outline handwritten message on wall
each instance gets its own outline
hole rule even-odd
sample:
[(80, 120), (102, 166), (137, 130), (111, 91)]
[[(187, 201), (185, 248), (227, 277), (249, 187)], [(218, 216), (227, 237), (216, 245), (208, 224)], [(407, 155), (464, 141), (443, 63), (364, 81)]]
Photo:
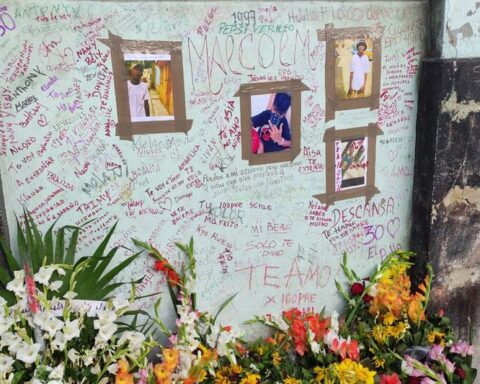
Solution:
[[(346, 251), (353, 266), (365, 274), (391, 251), (408, 246), (415, 132), (417, 70), (426, 37), (425, 8), (420, 2), (329, 2), (261, 3), (257, 2), (131, 3), (31, 1), (0, 3), (0, 172), (11, 239), (15, 239), (15, 217), (26, 207), (43, 230), (54, 223), (84, 225), (79, 253), (87, 256), (116, 221), (119, 225), (110, 245), (133, 248), (132, 236), (152, 243), (177, 266), (180, 261), (174, 242), (195, 238), (198, 270), (197, 290), (200, 308), (215, 310), (230, 294), (239, 293), (224, 314), (224, 319), (237, 324), (259, 313), (276, 312), (288, 307), (333, 309), (339, 305), (334, 280), (340, 278), (340, 259)], [(335, 129), (377, 122), (384, 134), (376, 140), (376, 185), (380, 192), (367, 202), (364, 197), (338, 201), (328, 207), (312, 197), (325, 191), (325, 67), (326, 45), (316, 35), (329, 22), (340, 28), (383, 26), (380, 107), (374, 111), (344, 111), (336, 116)], [(188, 133), (133, 134), (132, 140), (122, 140), (115, 134), (117, 109), (110, 49), (97, 40), (108, 36), (108, 30), (126, 40), (182, 41), (186, 115), (194, 122)], [(252, 166), (241, 157), (240, 102), (234, 95), (241, 84), (300, 79), (309, 89), (301, 94), (301, 152), (294, 161)], [(145, 255), (138, 258), (127, 274), (128, 278), (146, 276), (137, 287), (137, 296), (165, 291), (165, 281), (152, 270), (153, 261)], [(153, 297), (138, 303), (143, 308), (150, 308)], [(122, 248), (117, 257), (119, 262), (131, 252)]]

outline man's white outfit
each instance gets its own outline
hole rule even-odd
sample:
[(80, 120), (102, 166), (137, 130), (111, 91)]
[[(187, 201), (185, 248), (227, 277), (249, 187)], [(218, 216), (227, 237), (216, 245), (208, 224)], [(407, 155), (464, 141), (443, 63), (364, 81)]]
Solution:
[(149, 100), (148, 83), (141, 82), (138, 84), (132, 84), (130, 80), (128, 82), (128, 91), (129, 99), (130, 113), (132, 121), (136, 118), (146, 117), (145, 104), (145, 100)]
[(369, 72), (369, 60), (366, 54), (362, 55), (361, 58), (358, 54), (354, 54), (352, 58), (351, 68), (351, 72), (353, 72), (352, 85), (352, 90), (357, 91), (361, 90), (365, 86), (364, 81), (365, 80), (364, 75)]

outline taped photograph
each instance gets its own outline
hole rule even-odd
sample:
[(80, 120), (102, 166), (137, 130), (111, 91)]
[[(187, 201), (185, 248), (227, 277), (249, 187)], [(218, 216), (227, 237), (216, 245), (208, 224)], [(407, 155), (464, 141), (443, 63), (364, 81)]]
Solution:
[(382, 61), (382, 38), (385, 26), (342, 28), (337, 28), (332, 24), (326, 24), (324, 29), (317, 31), (317, 37), (319, 41), (325, 41), (326, 45), (325, 72), (325, 120), (330, 121), (336, 118), (335, 112), (367, 108), (371, 111), (378, 109), (380, 100)]
[(155, 121), (174, 120), (173, 90), (171, 72), (171, 57), (167, 54), (156, 55), (134, 54), (125, 54), (125, 68), (127, 76), (128, 96), (131, 120), (132, 122), (147, 121)]
[(373, 44), (372, 38), (365, 36), (359, 36), (340, 40), (335, 40), (335, 99), (342, 100), (356, 98), (366, 98), (371, 96), (372, 92), (373, 64), (374, 59)]
[(108, 30), (108, 38), (101, 38), (97, 40), (110, 48), (114, 81), (115, 97), (117, 109), (117, 120), (115, 134), (122, 140), (132, 141), (134, 135), (142, 135), (162, 133), (186, 133), (191, 129), (193, 120), (187, 118), (183, 69), (182, 42), (176, 41), (126, 40)]
[(291, 130), (291, 115), (292, 97), (290, 93), (286, 92), (278, 92), (251, 96), (251, 150), (252, 154), (260, 154), (274, 152), (286, 151), (290, 149), (292, 137)]
[(364, 196), (367, 202), (380, 191), (375, 184), (376, 152), (377, 136), (383, 135), (383, 132), (376, 123), (371, 123), (366, 126), (337, 130), (333, 127), (326, 129), (324, 134), (326, 167), (325, 178), (325, 192), (312, 196), (328, 206), (338, 201), (350, 199)]
[(367, 183), (367, 171), (368, 167), (367, 152), (367, 137), (357, 138), (339, 140), (335, 140), (335, 188), (336, 192), (348, 189), (365, 186)]

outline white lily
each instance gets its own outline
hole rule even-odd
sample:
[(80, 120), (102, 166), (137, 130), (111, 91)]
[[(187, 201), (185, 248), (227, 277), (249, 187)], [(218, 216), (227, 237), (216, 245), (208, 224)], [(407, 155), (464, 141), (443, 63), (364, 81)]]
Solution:
[(54, 265), (49, 265), (45, 266), (41, 266), (39, 270), (34, 276), (35, 281), (45, 286), (48, 286), (53, 272), (57, 271), (62, 276), (66, 274), (64, 270), (58, 266)]
[(64, 336), (66, 341), (72, 340), (80, 335), (80, 326), (79, 319), (76, 319), (72, 321), (66, 321), (63, 330)]
[(14, 271), (14, 279), (7, 283), (6, 289), (15, 293), (16, 296), (21, 296), (25, 295), (26, 292), (25, 287), (25, 275), (23, 270), (16, 270), (18, 271)]
[(40, 325), (43, 330), (48, 333), (50, 337), (54, 337), (57, 332), (58, 331), (62, 329), (64, 325), (64, 322), (53, 316), (51, 316), (41, 325)]
[(0, 354), (0, 372), (5, 373), (10, 372), (14, 362), (14, 360), (11, 356), (3, 354)]
[(21, 342), (18, 347), (17, 349), (16, 358), (21, 361), (27, 364), (33, 364), (36, 360), (37, 359), (40, 348), (40, 344), (38, 343), (32, 344), (28, 344), (24, 342)]
[(63, 363), (61, 363), (51, 371), (48, 377), (50, 379), (62, 379), (64, 375), (64, 368), (65, 368)]

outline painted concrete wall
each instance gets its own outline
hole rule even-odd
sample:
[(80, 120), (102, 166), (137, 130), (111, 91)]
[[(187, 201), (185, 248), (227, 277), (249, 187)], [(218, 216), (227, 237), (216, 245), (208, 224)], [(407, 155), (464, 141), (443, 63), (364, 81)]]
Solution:
[[(340, 259), (345, 250), (360, 275), (367, 273), (390, 251), (409, 244), (417, 91), (417, 68), (426, 41), (425, 2), (280, 2), (276, 5), (254, 2), (151, 3), (61, 2), (35, 1), (7, 1), (1, 9), (0, 66), (1, 85), (0, 170), (9, 229), (15, 228), (15, 217), (25, 205), (44, 230), (59, 218), (59, 223), (80, 225), (94, 218), (84, 229), (80, 253), (86, 255), (118, 219), (119, 225), (111, 244), (132, 247), (131, 236), (153, 242), (172, 263), (179, 261), (174, 242), (195, 238), (198, 263), (199, 307), (213, 310), (231, 294), (240, 292), (225, 314), (227, 321), (238, 323), (260, 313), (275, 312), (292, 306), (332, 310), (340, 305), (333, 280), (341, 278)], [(120, 140), (115, 131), (118, 109), (109, 48), (96, 39), (108, 37), (108, 31), (129, 40), (181, 41), (186, 114), (193, 122), (188, 133), (158, 133), (133, 135), (133, 140)], [(300, 152), (292, 161), (252, 166), (242, 156), (238, 122), (241, 117), (239, 99), (234, 96), (241, 84), (300, 79), (309, 89), (301, 94)], [(379, 107), (338, 112), (333, 121), (325, 122), (325, 78), (335, 74), (325, 73), (326, 43), (317, 39), (318, 32), (332, 22), (335, 28), (363, 27), (383, 32), (376, 60), (381, 60)], [(384, 135), (377, 137), (376, 158), (365, 164), (368, 172), (374, 172), (378, 192), (367, 203), (365, 197), (346, 199), (327, 206), (313, 196), (325, 193), (328, 168), (324, 135), (327, 128), (343, 129), (363, 126), (376, 122)], [(152, 259), (140, 257), (128, 273), (128, 277), (147, 276), (136, 292), (141, 296), (166, 289), (159, 276), (152, 271)], [(237, 28), (243, 14), (255, 15), (257, 25)], [(151, 301), (146, 300), (141, 306), (149, 309)], [(130, 252), (122, 250), (118, 262)]]
[(447, 58), (459, 58), (478, 57), (480, 53), (479, 43), (480, 41), (480, 2), (473, 0), (445, 0), (443, 17), (444, 21), (442, 57)]

